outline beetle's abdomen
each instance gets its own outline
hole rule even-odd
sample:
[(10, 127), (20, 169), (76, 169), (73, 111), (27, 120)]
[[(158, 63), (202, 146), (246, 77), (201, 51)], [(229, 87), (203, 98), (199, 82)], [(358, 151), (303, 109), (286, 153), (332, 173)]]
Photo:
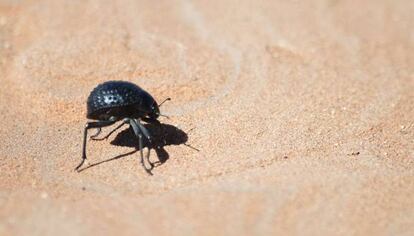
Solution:
[(141, 103), (142, 98), (141, 93), (147, 93), (136, 85), (132, 83), (124, 81), (108, 81), (99, 85), (95, 88), (91, 92), (87, 100), (87, 118), (93, 119), (97, 119), (104, 114), (104, 113), (112, 108), (118, 108), (125, 107)]

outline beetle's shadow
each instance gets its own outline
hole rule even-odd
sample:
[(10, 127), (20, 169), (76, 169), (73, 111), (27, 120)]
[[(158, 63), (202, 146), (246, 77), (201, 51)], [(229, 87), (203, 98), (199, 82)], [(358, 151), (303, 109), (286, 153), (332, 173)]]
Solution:
[[(143, 148), (147, 147), (150, 150), (155, 150), (158, 160), (152, 163), (152, 168), (159, 166), (165, 163), (169, 158), (169, 154), (164, 148), (165, 146), (172, 145), (179, 145), (184, 144), (198, 151), (198, 150), (186, 144), (188, 137), (187, 133), (180, 129), (174, 126), (166, 124), (144, 124), (145, 128), (150, 132), (152, 138), (152, 142), (150, 144), (144, 137), (143, 142)], [(135, 148), (135, 150), (98, 162), (91, 164), (79, 171), (82, 171), (88, 169), (95, 166), (131, 155), (139, 151), (139, 144), (138, 139), (135, 135), (133, 131), (132, 127), (129, 126), (128, 128), (118, 133), (116, 137), (110, 142), (112, 145), (121, 146), (131, 147)]]
[[(163, 164), (169, 159), (169, 155), (164, 148), (164, 146), (185, 144), (188, 139), (188, 135), (183, 131), (174, 126), (166, 124), (156, 125), (158, 124), (144, 124), (145, 128), (151, 133), (152, 141), (150, 144), (147, 139), (143, 138), (143, 146), (155, 150), (159, 161), (152, 164)], [(132, 128), (129, 127), (118, 134), (116, 138), (111, 142), (112, 145), (121, 146), (134, 147), (136, 151), (140, 151), (139, 147), (138, 140), (134, 133)]]

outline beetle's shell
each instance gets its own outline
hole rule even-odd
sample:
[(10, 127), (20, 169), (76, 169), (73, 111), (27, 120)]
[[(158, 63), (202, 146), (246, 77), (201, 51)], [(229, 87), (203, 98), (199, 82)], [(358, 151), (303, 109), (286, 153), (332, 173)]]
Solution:
[[(122, 81), (108, 81), (98, 85), (92, 90), (87, 100), (87, 118), (92, 119), (105, 119), (105, 114), (109, 114), (110, 112), (117, 113), (123, 112), (124, 113), (128, 111), (127, 107), (137, 106), (141, 105), (145, 99), (153, 99), (149, 94), (138, 86), (130, 82)], [(121, 116), (124, 116), (128, 114), (118, 114)]]

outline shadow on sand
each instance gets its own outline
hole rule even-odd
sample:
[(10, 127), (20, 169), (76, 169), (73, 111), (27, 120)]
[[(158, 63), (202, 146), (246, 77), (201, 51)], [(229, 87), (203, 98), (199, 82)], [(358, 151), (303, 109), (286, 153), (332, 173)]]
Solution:
[[(149, 143), (148, 140), (144, 139), (143, 144), (144, 148), (154, 149), (158, 158), (158, 161), (152, 163), (150, 171), (154, 168), (159, 166), (165, 163), (169, 158), (169, 154), (164, 148), (165, 146), (172, 145), (179, 145), (183, 144), (199, 152), (199, 150), (187, 144), (188, 137), (187, 133), (181, 130), (174, 126), (166, 124), (156, 125), (158, 124), (143, 124), (148, 130), (151, 135), (152, 139), (152, 143)], [(130, 127), (117, 134), (117, 135), (113, 141), (109, 142), (113, 145), (119, 146), (134, 147), (135, 150), (98, 162), (90, 164), (90, 165), (78, 171), (80, 172), (90, 168), (101, 164), (119, 159), (123, 157), (128, 156), (140, 151), (137, 138), (134, 133), (131, 127)]]

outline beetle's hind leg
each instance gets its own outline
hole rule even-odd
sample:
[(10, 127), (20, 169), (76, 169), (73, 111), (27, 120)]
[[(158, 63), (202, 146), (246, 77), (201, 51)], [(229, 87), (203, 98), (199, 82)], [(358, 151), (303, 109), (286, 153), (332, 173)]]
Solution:
[(130, 122), (129, 121), (128, 119), (124, 119), (122, 123), (120, 124), (106, 135), (104, 137), (100, 138), (96, 138), (101, 132), (101, 128), (98, 128), (98, 129), (97, 133), (93, 135), (90, 137), (92, 140), (99, 141), (107, 139), (110, 135), (112, 135), (115, 131), (119, 129), (124, 125)]
[(112, 119), (111, 120), (101, 121), (91, 122), (87, 122), (84, 129), (83, 145), (82, 150), (82, 159), (80, 163), (75, 169), (75, 170), (79, 172), (79, 169), (84, 163), (87, 158), (86, 156), (86, 152), (87, 134), (89, 129), (96, 128), (101, 129), (102, 127), (109, 126), (115, 123), (117, 121)]
[(95, 140), (102, 140), (100, 139), (95, 138), (101, 133), (102, 129), (100, 126), (98, 129), (97, 127), (97, 132), (93, 135), (90, 136), (90, 139)]
[[(145, 170), (148, 174), (152, 175), (151, 171), (145, 165), (144, 161), (144, 157), (143, 148), (144, 148), (143, 143), (143, 134), (151, 143), (150, 135), (149, 137), (149, 132), (138, 122), (137, 122), (133, 119), (129, 119), (129, 122), (134, 132), (138, 139), (139, 143), (139, 145), (141, 160), (140, 159), (141, 164)], [(150, 165), (151, 165), (151, 169), (153, 168), (153, 164), (150, 162), (149, 161), (150, 147), (148, 147), (148, 152), (146, 158)]]

